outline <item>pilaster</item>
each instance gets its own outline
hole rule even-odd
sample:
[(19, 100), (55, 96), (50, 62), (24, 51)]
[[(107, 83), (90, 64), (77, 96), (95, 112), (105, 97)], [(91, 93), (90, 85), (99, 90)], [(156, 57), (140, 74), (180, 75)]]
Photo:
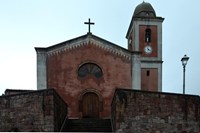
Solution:
[(131, 56), (132, 60), (132, 89), (137, 90), (141, 90), (141, 61), (140, 56), (141, 58), (141, 52), (132, 52)]
[(47, 58), (46, 49), (44, 48), (35, 48), (35, 49), (37, 53), (37, 90), (44, 89), (48, 88), (47, 87), (47, 71), (46, 73), (47, 69), (47, 66), (46, 61), (47, 63)]

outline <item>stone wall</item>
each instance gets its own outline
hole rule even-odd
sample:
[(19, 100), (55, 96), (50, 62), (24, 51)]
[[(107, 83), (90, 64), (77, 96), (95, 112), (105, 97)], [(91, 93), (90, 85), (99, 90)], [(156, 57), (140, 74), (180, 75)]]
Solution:
[(26, 131), (24, 132), (33, 131), (38, 131), (36, 132), (45, 131), (59, 131), (61, 127), (63, 122), (67, 115), (67, 106), (64, 102), (53, 89), (48, 89), (44, 90), (36, 91), (17, 93), (19, 94), (1, 96), (0, 99), (0, 131), (6, 132), (9, 131)]
[(200, 133), (200, 97), (192, 95), (185, 95), (165, 93), (151, 92), (131, 90), (121, 89), (116, 89), (112, 104), (112, 115), (113, 127), (116, 132), (145, 133)]

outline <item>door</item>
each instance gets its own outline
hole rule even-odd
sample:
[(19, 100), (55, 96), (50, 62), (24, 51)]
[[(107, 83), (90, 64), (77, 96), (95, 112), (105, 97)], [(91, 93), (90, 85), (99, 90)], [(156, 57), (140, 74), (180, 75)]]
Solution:
[(83, 117), (86, 118), (98, 118), (99, 116), (99, 99), (97, 94), (90, 92), (85, 94), (84, 93), (83, 100)]

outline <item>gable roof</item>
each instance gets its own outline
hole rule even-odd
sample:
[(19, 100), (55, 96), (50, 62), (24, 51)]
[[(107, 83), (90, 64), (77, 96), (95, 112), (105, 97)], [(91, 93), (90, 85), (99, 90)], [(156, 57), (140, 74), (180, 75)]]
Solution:
[(104, 39), (94, 35), (90, 33), (87, 33), (87, 34), (62, 42), (45, 48), (43, 47), (35, 47), (36, 52), (39, 53), (46, 53), (48, 55), (58, 54), (63, 52), (71, 50), (85, 45), (93, 45), (116, 54), (119, 55), (123, 56), (130, 59), (131, 57), (131, 51), (128, 50), (118, 45)]

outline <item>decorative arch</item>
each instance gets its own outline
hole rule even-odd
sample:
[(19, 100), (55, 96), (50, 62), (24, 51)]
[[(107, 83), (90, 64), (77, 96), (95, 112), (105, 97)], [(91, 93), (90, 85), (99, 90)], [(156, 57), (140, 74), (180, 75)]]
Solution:
[(98, 95), (100, 101), (103, 101), (103, 98), (99, 91), (95, 89), (87, 89), (83, 90), (80, 94), (80, 95), (79, 99), (82, 100), (84, 94), (88, 93), (91, 92), (89, 93), (94, 93)]

